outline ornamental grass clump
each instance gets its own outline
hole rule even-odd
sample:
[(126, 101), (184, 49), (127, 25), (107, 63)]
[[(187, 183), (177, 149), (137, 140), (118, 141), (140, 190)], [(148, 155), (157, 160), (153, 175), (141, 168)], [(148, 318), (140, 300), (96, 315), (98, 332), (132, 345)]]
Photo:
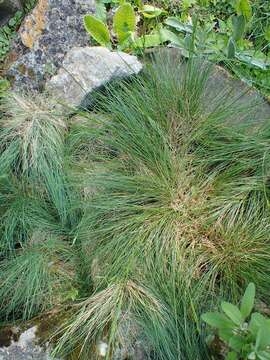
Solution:
[(0, 267), (0, 281), (1, 285), (0, 292), (1, 303), (0, 308), (0, 315), (2, 319), (15, 318), (29, 319), (38, 314), (60, 304), (62, 299), (62, 295), (71, 291), (74, 274), (71, 266), (69, 250), (65, 244), (60, 239), (54, 238), (44, 238), (43, 234), (38, 232), (33, 235), (28, 246), (23, 249), (17, 250), (17, 252), (1, 262)]
[[(54, 355), (86, 360), (104, 357), (111, 360), (122, 350), (126, 357), (134, 356), (138, 340), (144, 353), (151, 359), (171, 360), (180, 359), (211, 359), (204, 340), (205, 330), (200, 321), (200, 314), (216, 307), (222, 297), (234, 302), (249, 282), (255, 282), (259, 298), (267, 303), (270, 282), (269, 203), (270, 196), (269, 181), (269, 123), (262, 118), (260, 124), (253, 120), (255, 104), (243, 102), (243, 97), (228, 89), (217, 95), (213, 89), (212, 69), (209, 64), (193, 57), (184, 64), (173, 56), (160, 55), (147, 65), (143, 73), (129, 81), (123, 81), (96, 94), (93, 110), (83, 110), (75, 119), (62, 120), (48, 116), (42, 126), (48, 126), (51, 132), (47, 137), (33, 136), (25, 148), (25, 137), (19, 138), (16, 131), (10, 141), (4, 127), (1, 134), (4, 140), (1, 156), (6, 159), (5, 172), (10, 172), (15, 181), (1, 186), (1, 195), (8, 199), (2, 218), (9, 216), (17, 220), (10, 231), (8, 222), (2, 221), (1, 242), (4, 249), (14, 246), (28, 256), (33, 252), (27, 245), (36, 230), (60, 238), (71, 252), (72, 260), (56, 262), (64, 274), (72, 277), (78, 294), (76, 303), (66, 313), (68, 320), (60, 326), (52, 341), (56, 343)], [(27, 201), (17, 208), (13, 202), (26, 196), (33, 200), (33, 222), (27, 218)], [(35, 150), (44, 162), (42, 166), (32, 164), (32, 140), (40, 142)], [(53, 302), (59, 298), (57, 293), (61, 286), (52, 287)], [(8, 214), (12, 208), (26, 217)], [(71, 263), (74, 269), (70, 272), (67, 268)], [(6, 260), (13, 265), (13, 258)], [(50, 152), (42, 152), (49, 146)]]
[(0, 134), (0, 166), (1, 170), (0, 183), (0, 270), (0, 319), (4, 321), (20, 319), (27, 320), (62, 303), (71, 293), (75, 283), (74, 274), (73, 258), (69, 234), (71, 230), (69, 216), (71, 212), (70, 201), (70, 187), (66, 176), (64, 146), (66, 124), (63, 118), (55, 111), (53, 102), (39, 95), (28, 96), (14, 93), (10, 93), (1, 99), (1, 108), (2, 112)]
[(55, 105), (40, 95), (36, 95), (32, 98), (14, 93), (12, 93), (3, 98), (2, 110), (4, 114), (1, 121), (1, 135), (0, 133), (1, 152), (0, 165), (1, 173), (6, 173), (14, 175), (31, 186), (35, 186), (38, 192), (47, 197), (54, 207), (58, 215), (62, 222), (66, 222), (67, 212), (67, 187), (65, 183), (64, 162), (64, 139), (66, 131), (66, 124), (61, 115), (54, 109)]

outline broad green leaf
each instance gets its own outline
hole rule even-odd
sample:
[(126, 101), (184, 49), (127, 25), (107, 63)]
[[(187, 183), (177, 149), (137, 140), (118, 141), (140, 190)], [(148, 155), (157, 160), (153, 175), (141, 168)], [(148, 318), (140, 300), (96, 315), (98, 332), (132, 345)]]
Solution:
[(134, 42), (133, 45), (135, 48), (149, 48), (154, 47), (159, 45), (163, 42), (162, 37), (160, 33), (156, 33), (147, 35), (137, 38)]
[(166, 42), (168, 41), (175, 44), (182, 44), (184, 43), (180, 41), (180, 37), (176, 34), (174, 32), (167, 30), (169, 29), (163, 28), (159, 31), (162, 41), (162, 42)]
[(243, 317), (246, 318), (249, 316), (252, 310), (254, 305), (255, 293), (255, 287), (254, 283), (250, 283), (246, 289), (243, 297), (241, 301), (240, 310)]
[(237, 41), (243, 38), (245, 30), (246, 22), (245, 17), (242, 15), (238, 16), (234, 16), (232, 17), (233, 33), (233, 38), (236, 42)]
[(233, 332), (233, 328), (228, 328), (226, 329), (219, 329), (218, 332), (219, 338), (225, 342), (227, 342), (228, 343), (231, 338), (234, 334)]
[(266, 350), (264, 349), (268, 346), (270, 346), (270, 322), (268, 321), (264, 321), (264, 322), (258, 331), (256, 341), (255, 348), (257, 351), (260, 350)]
[(111, 46), (110, 37), (109, 31), (107, 27), (102, 21), (91, 15), (85, 15), (84, 18), (84, 24), (85, 28), (90, 35), (101, 45), (104, 46), (109, 47)]
[(252, 9), (249, 0), (237, 0), (236, 3), (236, 11), (238, 15), (243, 15), (248, 21), (251, 18), (252, 14)]
[(244, 339), (239, 336), (236, 336), (236, 335), (232, 337), (231, 338), (229, 341), (229, 347), (238, 352), (240, 352), (240, 351), (245, 343)]
[(201, 316), (203, 321), (207, 323), (209, 325), (216, 328), (221, 329), (232, 329), (235, 327), (232, 321), (228, 319), (225, 315), (217, 312), (210, 312), (206, 313)]
[(234, 38), (230, 38), (228, 43), (227, 52), (227, 56), (230, 60), (231, 59), (235, 57), (235, 43), (233, 39)]
[(174, 17), (170, 17), (166, 19), (164, 23), (169, 26), (173, 27), (175, 30), (186, 33), (192, 33), (192, 25), (185, 24), (181, 22), (181, 21)]
[(226, 355), (226, 356), (225, 360), (237, 360), (238, 356), (237, 358), (237, 353), (233, 351), (232, 351), (230, 352)]
[(134, 42), (134, 33), (132, 32), (128, 32), (127, 34), (126, 32), (126, 37), (123, 37), (122, 42), (118, 44), (117, 49), (120, 51), (124, 51), (122, 50), (128, 49), (132, 47)]
[(148, 4), (144, 5), (143, 5), (142, 9), (142, 13), (145, 18), (155, 18), (161, 15), (164, 11), (163, 9), (150, 5), (146, 5)]
[(133, 8), (130, 3), (126, 3), (120, 6), (119, 6), (115, 13), (113, 20), (113, 28), (117, 36), (120, 43), (126, 40), (127, 36), (127, 34), (133, 33), (135, 31), (136, 27), (136, 16)]
[(264, 316), (259, 313), (253, 313), (251, 316), (251, 318), (248, 329), (253, 336), (255, 340), (257, 335), (257, 334), (259, 330), (263, 325), (266, 320), (267, 322), (267, 320)]
[(228, 302), (222, 302), (221, 305), (221, 307), (224, 312), (236, 325), (240, 325), (243, 323), (244, 319), (238, 307)]
[(270, 62), (267, 62), (260, 59), (262, 58), (257, 58), (254, 56), (244, 53), (237, 53), (239, 52), (235, 53), (235, 57), (239, 60), (252, 67), (254, 67), (262, 70), (266, 70), (270, 68)]

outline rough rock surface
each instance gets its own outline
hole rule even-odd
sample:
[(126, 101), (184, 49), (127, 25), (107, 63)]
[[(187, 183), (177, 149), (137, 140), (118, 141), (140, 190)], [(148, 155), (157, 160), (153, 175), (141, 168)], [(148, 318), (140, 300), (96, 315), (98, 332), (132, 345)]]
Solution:
[(93, 89), (97, 88), (113, 79), (126, 77), (137, 73), (142, 69), (142, 65), (136, 57), (122, 52), (113, 52), (103, 47), (77, 47), (70, 50), (67, 54), (63, 62), (63, 65), (58, 74), (52, 77), (47, 84), (47, 89), (51, 92), (58, 98), (70, 105), (77, 106), (81, 104), (87, 94), (89, 94)]
[[(34, 326), (21, 333), (18, 339), (14, 341), (14, 340), (7, 346), (0, 347), (0, 360), (28, 360), (32, 359), (39, 360), (52, 360), (47, 350), (42, 348), (36, 344), (36, 331), (38, 327)], [(14, 335), (16, 335), (16, 328), (14, 328)]]
[[(270, 119), (270, 106), (269, 102), (264, 99), (260, 94), (258, 90), (246, 84), (242, 81), (234, 77), (226, 70), (220, 66), (215, 65), (208, 83), (208, 99), (218, 97), (227, 92), (229, 92), (231, 97), (237, 98), (244, 108), (246, 108), (249, 113), (251, 118), (253, 117), (252, 122), (258, 123), (267, 119)], [(243, 112), (242, 116), (239, 116), (238, 121), (242, 122), (242, 117), (246, 114)]]
[(25, 89), (40, 90), (44, 87), (45, 81), (53, 75), (61, 65), (67, 51), (76, 46), (84, 46), (89, 45), (89, 36), (86, 32), (83, 26), (83, 15), (94, 12), (95, 4), (95, 0), (39, 0), (36, 6), (33, 10), (24, 20), (18, 32), (18, 36), (13, 45), (13, 49), (10, 55), (10, 61), (11, 65), (6, 73), (12, 81), (15, 89)]

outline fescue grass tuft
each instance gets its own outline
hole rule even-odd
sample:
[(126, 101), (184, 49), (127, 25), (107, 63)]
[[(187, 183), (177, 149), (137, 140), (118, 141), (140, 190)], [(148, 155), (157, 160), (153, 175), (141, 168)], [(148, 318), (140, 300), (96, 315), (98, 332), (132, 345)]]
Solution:
[(0, 311), (1, 318), (6, 320), (22, 318), (24, 320), (30, 319), (35, 315), (59, 305), (63, 302), (65, 294), (72, 290), (72, 281), (74, 274), (71, 264), (69, 251), (64, 243), (58, 239), (37, 231), (38, 232), (34, 233), (28, 246), (2, 261), (0, 265), (0, 296), (1, 300)]
[[(153, 358), (162, 359), (206, 358), (205, 348), (201, 341), (203, 334), (198, 316), (205, 306), (211, 307), (218, 297), (237, 298), (240, 290), (251, 280), (257, 283), (262, 298), (267, 299), (269, 248), (269, 187), (265, 183), (265, 162), (269, 140), (262, 135), (264, 130), (252, 129), (251, 103), (245, 106), (239, 94), (233, 95), (229, 88), (219, 96), (208, 95), (211, 70), (209, 65), (196, 59), (184, 64), (163, 57), (150, 65), (143, 75), (131, 82), (121, 83), (116, 90), (109, 86), (105, 96), (101, 94), (95, 110), (104, 115), (92, 119), (91, 123), (101, 148), (106, 149), (103, 153), (95, 151), (90, 155), (91, 167), (86, 170), (86, 188), (90, 189), (85, 204), (85, 212), (78, 230), (78, 235), (89, 262), (89, 268), (94, 263), (98, 273), (94, 283), (103, 284), (108, 290), (117, 281), (128, 281), (135, 278), (140, 283), (145, 283), (157, 297), (164, 308), (160, 324), (157, 319), (153, 320), (144, 308), (137, 320), (152, 350)], [(66, 348), (65, 335), (60, 342), (59, 349)], [(80, 314), (72, 324), (79, 329)], [(111, 331), (115, 332), (115, 325), (111, 325)]]
[[(218, 95), (213, 93), (211, 75), (213, 70), (209, 64), (195, 58), (183, 63), (174, 56), (160, 54), (147, 65), (143, 73), (129, 81), (123, 81), (113, 86), (108, 85), (105, 92), (95, 94), (95, 105), (91, 111), (81, 111), (76, 117), (66, 122), (42, 103), (15, 96), (16, 108), (1, 121), (1, 168), (4, 175), (0, 180), (1, 212), (1, 249), (4, 255), (1, 264), (3, 271), (1, 293), (4, 299), (2, 314), (10, 316), (22, 304), (23, 312), (14, 316), (27, 318), (58, 302), (58, 298), (68, 298), (68, 305), (77, 300), (68, 313), (69, 320), (62, 325), (53, 340), (56, 344), (54, 355), (86, 360), (98, 358), (101, 342), (107, 344), (105, 358), (109, 360), (121, 353), (134, 358), (138, 340), (143, 351), (150, 359), (160, 360), (209, 359), (210, 355), (205, 344), (205, 330), (200, 323), (200, 314), (217, 306), (221, 298), (235, 301), (249, 282), (255, 282), (260, 299), (268, 303), (270, 246), (269, 239), (269, 208), (270, 194), (269, 171), (269, 121), (253, 122), (254, 104), (244, 104), (242, 95), (228, 88)], [(66, 251), (53, 242), (48, 251), (46, 240), (33, 245), (31, 241), (39, 233), (59, 239), (67, 251), (72, 250), (72, 262), (62, 257)], [(75, 279), (76, 298), (65, 296), (65, 276)], [(27, 290), (23, 295), (19, 280)], [(67, 270), (72, 263), (74, 271)]]
[(64, 138), (66, 130), (66, 125), (62, 117), (58, 112), (53, 102), (45, 99), (42, 95), (32, 95), (32, 98), (14, 93), (11, 93), (6, 95), (2, 101), (2, 110), (5, 115), (1, 120), (0, 145), (1, 154), (0, 161), (0, 169), (1, 173), (11, 173), (35, 185), (38, 192), (45, 191), (49, 199), (53, 204), (58, 213), (59, 217), (64, 224), (67, 217), (67, 187), (65, 183), (64, 164)]

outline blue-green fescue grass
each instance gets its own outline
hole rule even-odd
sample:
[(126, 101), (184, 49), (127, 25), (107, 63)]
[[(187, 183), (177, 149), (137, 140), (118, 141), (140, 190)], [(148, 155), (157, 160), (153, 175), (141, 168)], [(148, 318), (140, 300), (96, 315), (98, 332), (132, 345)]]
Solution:
[[(95, 109), (97, 116), (92, 116), (87, 127), (88, 139), (93, 135), (92, 150), (88, 159), (92, 167), (86, 167), (82, 179), (85, 189), (84, 215), (78, 229), (77, 237), (80, 241), (88, 266), (92, 273), (94, 295), (81, 304), (67, 325), (56, 349), (56, 353), (68, 353), (81, 348), (80, 357), (85, 360), (90, 356), (86, 351), (103, 339), (107, 339), (109, 349), (106, 356), (110, 359), (113, 351), (117, 346), (117, 317), (128, 309), (150, 348), (149, 352), (154, 359), (203, 359), (207, 358), (199, 316), (205, 307), (212, 307), (220, 296), (236, 299), (240, 290), (250, 281), (256, 281), (262, 299), (266, 300), (270, 281), (268, 267), (269, 259), (269, 185), (266, 181), (269, 140), (269, 123), (265, 125), (266, 129), (253, 129), (251, 110), (253, 104), (243, 105), (240, 95), (232, 95), (230, 89), (217, 96), (209, 91), (209, 77), (211, 70), (208, 64), (193, 59), (186, 64), (179, 64), (172, 58), (155, 60), (142, 76), (132, 81), (120, 84), (116, 89), (109, 86), (105, 96), (101, 94)], [(103, 294), (116, 294), (112, 290), (133, 280), (145, 286), (158, 300), (161, 311), (158, 316), (149, 306), (132, 308), (128, 306), (129, 302), (118, 294), (112, 301), (118, 312), (101, 306), (108, 303), (103, 299)], [(114, 316), (107, 318), (107, 310)], [(100, 327), (94, 322), (99, 318)], [(96, 307), (100, 295), (100, 306)]]
[(28, 319), (75, 296), (77, 283), (74, 267), (77, 249), (71, 246), (73, 237), (72, 228), (76, 222), (79, 215), (77, 204), (78, 195), (72, 191), (66, 172), (67, 168), (65, 156), (65, 138), (67, 127), (64, 117), (57, 112), (54, 102), (39, 95), (28, 96), (14, 93), (9, 93), (1, 99), (1, 107), (2, 113), (0, 128), (0, 172), (0, 266), (1, 270), (0, 279), (0, 317), (5, 320), (16, 319)]
[[(206, 300), (206, 296), (202, 290), (204, 283), (198, 279), (195, 281), (184, 272), (189, 270), (184, 268), (179, 264), (178, 253), (172, 253), (164, 265), (163, 257), (160, 263), (156, 258), (152, 263), (147, 274), (147, 282), (156, 290), (158, 299), (162, 299), (163, 305), (166, 309), (165, 320), (165, 325), (152, 321), (151, 316), (148, 318), (144, 316), (138, 319), (144, 332), (145, 336), (153, 349), (154, 349), (155, 359), (208, 359), (209, 357), (204, 341), (204, 330), (201, 328), (198, 316), (198, 311), (201, 307), (200, 302)], [(211, 305), (212, 294), (208, 293), (208, 304)]]
[[(241, 97), (228, 89), (218, 95), (213, 93), (209, 79), (212, 70), (210, 65), (194, 58), (183, 64), (175, 58), (163, 54), (148, 64), (144, 72), (130, 81), (107, 87), (105, 93), (96, 94), (94, 107), (91, 113), (82, 111), (77, 117), (66, 122), (46, 110), (33, 116), (18, 116), (18, 111), (7, 115), (7, 127), (2, 123), (2, 169), (15, 182), (0, 184), (0, 195), (8, 204), (0, 208), (3, 218), (1, 230), (1, 243), (20, 248), (4, 262), (6, 271), (6, 292), (11, 304), (18, 302), (19, 291), (13, 299), (9, 287), (14, 281), (13, 274), (33, 256), (30, 245), (36, 229), (60, 237), (76, 256), (74, 277), (79, 284), (78, 291), (84, 298), (71, 307), (68, 321), (61, 326), (53, 341), (57, 342), (54, 354), (85, 360), (98, 358), (100, 340), (108, 345), (105, 359), (112, 359), (119, 349), (135, 347), (134, 338), (139, 339), (148, 357), (156, 360), (209, 359), (199, 315), (219, 303), (220, 296), (234, 301), (249, 281), (255, 282), (260, 298), (268, 302), (270, 246), (269, 241), (269, 121), (257, 126), (252, 122), (252, 104), (243, 104)], [(30, 295), (41, 283), (51, 284), (36, 260), (38, 278), (32, 270), (24, 272)], [(8, 215), (14, 223), (9, 231)], [(130, 323), (134, 331), (125, 331)], [(29, 316), (29, 307), (22, 306)], [(28, 214), (35, 213), (31, 222)], [(29, 201), (34, 203), (28, 212)]]
[(0, 207), (0, 215), (1, 213), (0, 226), (1, 239), (0, 248), (0, 254), (3, 252), (14, 251), (17, 246), (25, 246), (27, 243), (27, 239), (32, 236), (33, 232), (40, 231), (57, 234), (61, 233), (61, 224), (59, 224), (55, 215), (55, 212), (43, 196), (41, 188), (39, 195), (27, 184), (20, 182), (13, 175), (5, 175), (0, 180), (0, 186), (1, 190), (0, 195), (1, 202)]
[(65, 178), (63, 168), (64, 138), (66, 131), (66, 124), (53, 102), (40, 95), (25, 96), (14, 93), (8, 93), (1, 101), (4, 115), (1, 121), (0, 144), (1, 149), (0, 166), (1, 173), (12, 173), (37, 186), (44, 189), (57, 211), (59, 217), (64, 224), (67, 219), (67, 194), (68, 190), (65, 183)]
[[(63, 334), (61, 341), (54, 351), (56, 354), (60, 351), (65, 355), (69, 355), (75, 352), (79, 357), (95, 359), (100, 357), (96, 344), (93, 339), (105, 340), (109, 345), (107, 356), (112, 357), (115, 349), (120, 345), (127, 348), (132, 346), (130, 336), (135, 338), (140, 336), (140, 325), (136, 318), (140, 319), (142, 315), (147, 316), (160, 328), (165, 325), (165, 307), (147, 287), (132, 280), (128, 280), (115, 283), (99, 290), (86, 300), (79, 304), (72, 311), (71, 320), (61, 330)], [(145, 343), (145, 348), (149, 345)], [(129, 329), (130, 325), (132, 329)]]
[(1, 300), (0, 309), (0, 317), (5, 320), (13, 318), (27, 320), (40, 313), (60, 304), (65, 300), (64, 295), (69, 294), (72, 290), (72, 283), (74, 276), (74, 270), (72, 267), (71, 254), (66, 244), (62, 240), (37, 231), (32, 236), (27, 246), (22, 249), (18, 250), (0, 263), (0, 296)]
[(211, 121), (206, 127), (202, 127), (195, 136), (196, 149), (195, 154), (207, 172), (211, 172), (216, 179), (215, 187), (217, 194), (215, 201), (220, 198), (220, 211), (223, 215), (227, 213), (229, 222), (239, 219), (241, 213), (252, 215), (256, 218), (260, 214), (260, 218), (269, 217), (269, 187), (267, 183), (269, 171), (269, 123), (267, 122), (259, 127), (257, 126), (251, 132), (245, 125), (245, 131), (240, 133), (235, 131), (235, 127), (226, 127), (222, 124), (218, 124)]

